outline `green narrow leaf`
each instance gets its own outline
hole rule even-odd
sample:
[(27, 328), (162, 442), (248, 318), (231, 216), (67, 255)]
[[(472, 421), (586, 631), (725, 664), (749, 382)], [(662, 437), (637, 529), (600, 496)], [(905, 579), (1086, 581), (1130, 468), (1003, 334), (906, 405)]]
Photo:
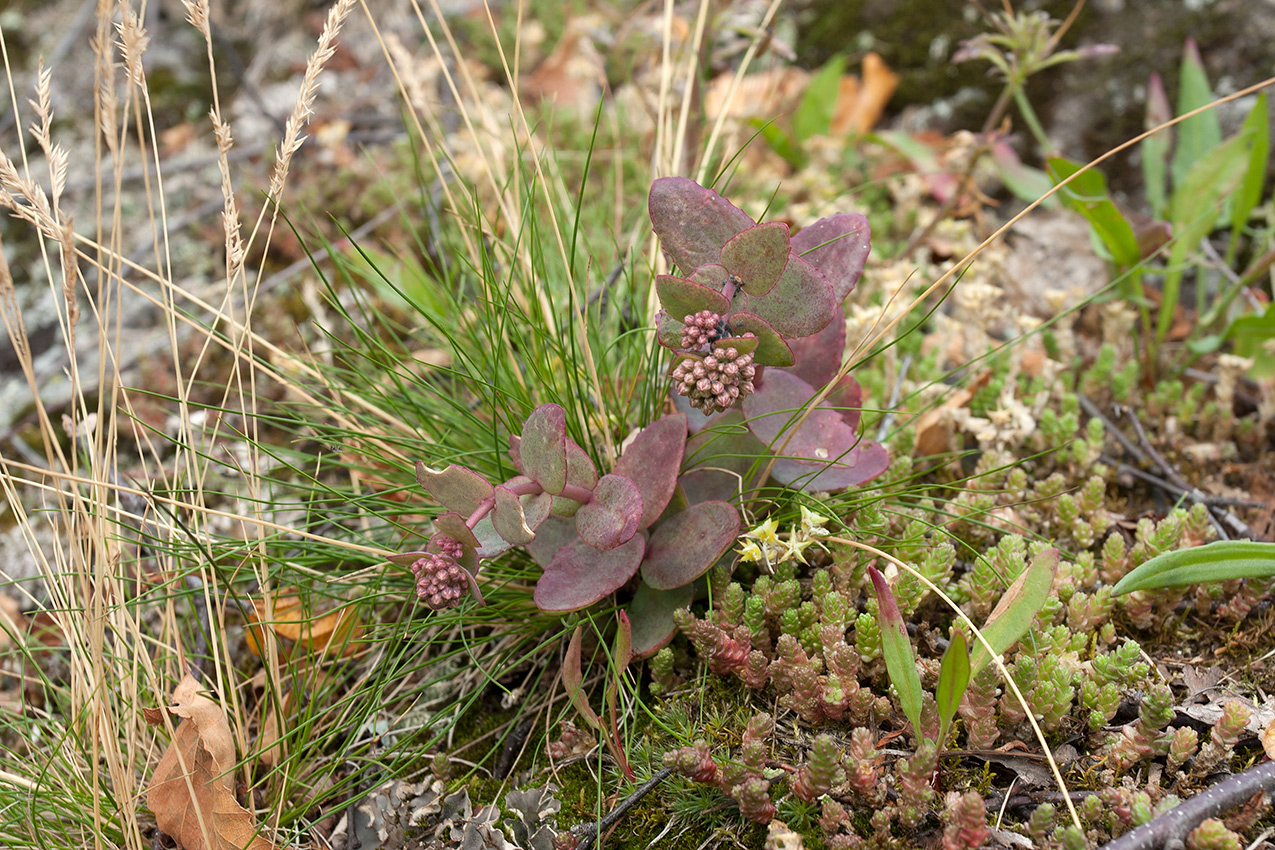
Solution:
[[(1059, 551), (1054, 547), (1040, 553), (1010, 586), (989, 617), (981, 632), (988, 643), (998, 655), (1003, 654), (1028, 632), (1038, 612), (1050, 596), (1054, 576), (1060, 560)], [(976, 676), (992, 659), (981, 642), (975, 642), (970, 661), (970, 677)]]
[(845, 70), (845, 56), (835, 56), (826, 63), (811, 79), (793, 116), (793, 135), (799, 144), (815, 136), (825, 136), (829, 134), (840, 88), (840, 82)]
[(1142, 564), (1123, 577), (1113, 589), (1113, 595), (1121, 595), (1136, 591), (1207, 582), (1215, 582), (1241, 578), (1264, 578), (1275, 576), (1275, 543), (1244, 540), (1214, 542), (1203, 546), (1163, 553)]
[(869, 572), (879, 604), (879, 617), (883, 656), (891, 682), (898, 693), (902, 709), (912, 724), (914, 732), (919, 741), (921, 735), (920, 718), (922, 707), (922, 687), (906, 626), (885, 577), (873, 566), (868, 567)]
[(1225, 198), (1237, 189), (1246, 172), (1254, 140), (1254, 133), (1246, 127), (1240, 133), (1208, 152), (1206, 156), (1195, 163), (1175, 187), (1169, 209), (1169, 214), (1175, 240), (1171, 250), (1163, 286), (1163, 295), (1157, 322), (1156, 335), (1157, 343), (1164, 340), (1171, 325), (1188, 257), (1197, 250), (1201, 240), (1214, 229), (1219, 209)]
[[(1216, 110), (1209, 110), (1182, 122), (1178, 126), (1178, 140), (1171, 168), (1175, 186), (1185, 179), (1187, 173), (1221, 143), (1222, 135), (1220, 123)], [(1193, 39), (1188, 39), (1185, 46), (1179, 81), (1179, 89), (1177, 103), (1177, 114), (1182, 115), (1211, 103), (1214, 98), (1198, 49)]]
[(1233, 261), (1239, 247), (1239, 241), (1250, 214), (1260, 201), (1270, 152), (1268, 93), (1262, 92), (1246, 119), (1241, 132), (1252, 132), (1252, 143), (1247, 168), (1232, 202), (1230, 223), (1232, 231), (1227, 255), (1228, 262)]
[(949, 646), (942, 657), (938, 682), (935, 693), (941, 723), (940, 738), (940, 747), (946, 739), (948, 730), (970, 680), (970, 662), (968, 648), (964, 634), (958, 629), (953, 629)]
[(607, 741), (608, 747), (628, 779), (632, 782), (636, 777), (627, 760), (618, 726), (617, 699), (620, 682), (633, 654), (632, 626), (628, 616), (622, 609), (618, 615), (619, 621), (613, 647), (612, 658), (613, 676), (608, 684), (606, 692), (606, 700), (610, 724), (610, 732)]
[[(1088, 220), (1117, 265), (1125, 269), (1136, 266), (1141, 258), (1136, 236), (1131, 226), (1111, 199), (1104, 174), (1096, 169), (1090, 169), (1069, 183), (1059, 193), (1065, 204), (1077, 210)], [(1082, 165), (1060, 157), (1048, 159), (1047, 168), (1056, 185), (1081, 170)]]
[(577, 626), (564, 657), (561, 673), (569, 700), (586, 723), (597, 731), (606, 734), (606, 730), (600, 719), (588, 703), (582, 688), (583, 678), (581, 660), (582, 626)]
[(799, 169), (805, 165), (806, 157), (795, 138), (784, 129), (772, 120), (764, 122), (759, 119), (750, 119), (750, 125), (757, 129), (770, 148), (792, 166)]

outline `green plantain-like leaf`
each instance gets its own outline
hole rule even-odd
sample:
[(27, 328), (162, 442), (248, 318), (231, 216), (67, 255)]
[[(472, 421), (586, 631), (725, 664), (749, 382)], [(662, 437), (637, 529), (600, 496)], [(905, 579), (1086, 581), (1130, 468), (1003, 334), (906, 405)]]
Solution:
[(783, 337), (800, 337), (818, 333), (830, 322), (838, 304), (831, 285), (825, 276), (802, 258), (792, 254), (777, 284), (765, 294), (756, 297), (745, 287), (735, 295), (732, 309), (751, 313), (765, 320)]
[(649, 214), (662, 248), (684, 273), (707, 263), (717, 262), (723, 245), (736, 234), (754, 225), (754, 221), (746, 214), (715, 193), (686, 178), (680, 177), (665, 177), (652, 182), (649, 198)]
[(953, 629), (950, 643), (941, 660), (938, 683), (934, 692), (940, 716), (940, 730), (939, 743), (941, 747), (947, 736), (947, 732), (954, 717), (970, 680), (970, 663), (968, 649), (964, 634), (958, 629)]
[(634, 656), (640, 659), (649, 657), (671, 641), (676, 633), (676, 625), (673, 618), (673, 611), (690, 606), (694, 596), (693, 585), (689, 584), (668, 590), (657, 590), (642, 582), (638, 587), (627, 609), (632, 620), (633, 633), (632, 637)]
[(834, 300), (839, 305), (854, 288), (860, 277), (870, 250), (871, 231), (867, 218), (858, 214), (840, 213), (820, 220), (801, 229), (791, 240), (791, 250), (800, 256), (825, 275), (832, 287)]
[(618, 548), (605, 551), (598, 550), (578, 538), (559, 549), (545, 569), (537, 584), (533, 599), (541, 610), (557, 613), (578, 610), (600, 601), (623, 586), (638, 570), (647, 543), (640, 533)]
[(555, 495), (561, 492), (566, 483), (567, 463), (565, 413), (561, 407), (555, 404), (547, 404), (539, 407), (529, 416), (524, 425), (521, 440), (519, 454), (524, 467), (524, 474), (541, 485), (545, 491)]
[[(1058, 549), (1051, 548), (1040, 552), (1016, 579), (1001, 598), (981, 630), (984, 637), (998, 655), (1003, 654), (1030, 630), (1036, 616), (1049, 597), (1060, 558)], [(974, 677), (992, 660), (981, 642), (976, 641), (972, 650), (970, 662), (970, 676)]]
[(642, 575), (645, 582), (658, 590), (667, 590), (691, 583), (705, 573), (713, 564), (735, 541), (739, 532), (740, 522), (738, 512), (733, 505), (722, 501), (710, 501), (697, 504), (664, 520), (653, 530), (646, 558), (642, 565)]
[(615, 466), (614, 473), (631, 481), (640, 492), (643, 508), (638, 529), (648, 528), (658, 519), (668, 503), (675, 489), (687, 439), (687, 419), (685, 415), (678, 414), (663, 417), (649, 425), (637, 434)]
[(729, 315), (727, 319), (732, 334), (736, 336), (752, 332), (757, 338), (757, 344), (754, 354), (754, 363), (759, 366), (788, 366), (794, 362), (793, 352), (789, 345), (770, 324), (759, 317), (745, 312), (738, 312)]
[(593, 499), (579, 508), (575, 515), (576, 528), (583, 541), (600, 550), (610, 550), (630, 540), (638, 530), (643, 516), (643, 496), (637, 485), (628, 478), (613, 473), (602, 476), (593, 492)]
[(921, 734), (922, 687), (906, 625), (886, 580), (879, 570), (870, 565), (868, 570), (879, 604), (879, 621), (882, 644), (882, 656), (885, 661), (890, 680), (899, 696), (901, 707), (912, 724), (914, 734), (919, 741)]
[(509, 543), (516, 546), (528, 544), (535, 536), (534, 530), (528, 525), (520, 498), (515, 492), (504, 485), (495, 487), (495, 504), (491, 514), (493, 526), (498, 534)]
[(656, 288), (661, 306), (672, 317), (681, 322), (686, 315), (691, 315), (706, 309), (719, 314), (725, 314), (729, 309), (730, 303), (720, 291), (685, 278), (668, 275), (659, 275), (656, 279)]
[(417, 480), (425, 491), (437, 502), (448, 510), (469, 516), (486, 500), (492, 497), (493, 491), (492, 485), (480, 475), (464, 467), (453, 463), (441, 471), (431, 469), (418, 460), (415, 466)]
[(753, 295), (762, 296), (771, 290), (779, 280), (789, 260), (789, 235), (788, 226), (781, 222), (767, 222), (742, 231), (729, 240), (721, 249), (721, 264), (742, 281), (742, 285)]
[(1241, 578), (1268, 578), (1275, 575), (1275, 543), (1243, 540), (1213, 542), (1206, 545), (1163, 553), (1142, 564), (1123, 577), (1113, 589), (1113, 595), (1121, 595), (1135, 591), (1208, 582), (1218, 582)]

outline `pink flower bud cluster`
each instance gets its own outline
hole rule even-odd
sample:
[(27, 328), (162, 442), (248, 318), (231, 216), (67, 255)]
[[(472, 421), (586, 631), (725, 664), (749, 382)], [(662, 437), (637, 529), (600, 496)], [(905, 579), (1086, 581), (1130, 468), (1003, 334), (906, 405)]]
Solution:
[(708, 415), (734, 407), (738, 401), (754, 391), (753, 380), (756, 368), (751, 354), (743, 354), (733, 347), (715, 347), (711, 353), (703, 358), (687, 357), (681, 360), (673, 370), (672, 375), (678, 393), (688, 398), (692, 407), (698, 408)]
[(689, 314), (684, 317), (681, 344), (683, 349), (698, 350), (703, 346), (710, 344), (719, 338), (722, 317), (714, 312), (706, 309), (694, 314)]
[(437, 534), (431, 540), (431, 544), (440, 552), (428, 554), (412, 563), (411, 568), (416, 578), (417, 595), (432, 609), (439, 610), (457, 606), (469, 591), (469, 577), (457, 561), (463, 555), (463, 547), (459, 542), (445, 535)]

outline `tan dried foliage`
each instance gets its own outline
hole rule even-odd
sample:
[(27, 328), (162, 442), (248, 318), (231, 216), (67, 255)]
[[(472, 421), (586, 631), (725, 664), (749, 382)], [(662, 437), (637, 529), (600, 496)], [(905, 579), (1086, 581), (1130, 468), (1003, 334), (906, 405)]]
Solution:
[(235, 794), (235, 749), (229, 725), (224, 712), (216, 702), (199, 693), (199, 684), (188, 674), (176, 687), (169, 711), (182, 719), (170, 744), (155, 771), (147, 793), (147, 802), (161, 830), (176, 840), (183, 850), (275, 850), (279, 846), (259, 835), (254, 816), (239, 804)]
[(246, 636), (248, 649), (259, 657), (264, 655), (264, 627), (291, 645), (291, 653), (336, 652), (348, 656), (361, 649), (360, 639), (365, 629), (353, 607), (347, 606), (316, 616), (303, 605), (299, 596), (286, 591), (273, 599), (273, 616), (268, 615), (265, 599), (254, 599)]

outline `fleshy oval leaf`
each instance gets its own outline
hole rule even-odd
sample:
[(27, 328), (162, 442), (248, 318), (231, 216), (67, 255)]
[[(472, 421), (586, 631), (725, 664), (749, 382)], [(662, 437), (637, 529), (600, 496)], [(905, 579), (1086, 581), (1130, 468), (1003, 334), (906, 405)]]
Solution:
[(711, 263), (699, 267), (686, 276), (693, 282), (720, 293), (731, 273), (723, 266), (717, 263)]
[(577, 610), (596, 603), (622, 587), (638, 570), (647, 543), (641, 535), (635, 535), (627, 543), (607, 551), (600, 551), (578, 538), (561, 547), (546, 566), (533, 595), (536, 605), (543, 611), (556, 613)]
[(680, 321), (688, 314), (694, 314), (706, 309), (719, 314), (725, 314), (730, 308), (729, 300), (719, 291), (688, 279), (669, 275), (659, 275), (656, 279), (656, 290), (662, 307), (672, 317)]
[(675, 318), (665, 310), (661, 309), (656, 314), (656, 334), (658, 343), (667, 348), (675, 350), (680, 349), (684, 324), (680, 319)]
[(721, 264), (742, 281), (742, 285), (753, 295), (762, 296), (769, 292), (779, 280), (789, 261), (789, 226), (781, 222), (765, 222), (743, 231), (733, 237), (721, 248)]
[(744, 312), (729, 314), (728, 321), (732, 334), (754, 333), (758, 341), (754, 356), (754, 363), (760, 366), (788, 366), (794, 364), (794, 354), (789, 345), (769, 323), (757, 316)]
[(693, 470), (680, 477), (677, 482), (683, 489), (683, 494), (688, 505), (714, 500), (727, 501), (737, 498), (740, 494), (741, 479), (727, 471), (722, 469), (707, 468)]
[(740, 526), (739, 514), (734, 506), (724, 501), (710, 501), (697, 504), (661, 522), (652, 534), (647, 553), (641, 568), (643, 580), (657, 590), (667, 590), (689, 584), (707, 571), (714, 563), (736, 541)]
[(496, 531), (490, 513), (481, 519), (473, 528), (472, 532), (480, 544), (476, 554), (479, 560), (494, 558), (514, 548)]
[[(590, 490), (597, 484), (598, 479), (596, 467), (587, 453), (569, 438), (566, 442), (567, 474), (567, 484)], [(581, 505), (578, 501), (562, 496), (552, 496), (550, 511), (556, 516), (573, 517)]]
[(502, 485), (495, 488), (495, 504), (491, 514), (493, 526), (499, 535), (509, 543), (516, 546), (528, 544), (535, 536), (534, 530), (528, 525), (520, 498), (513, 490)]
[(733, 309), (753, 313), (772, 325), (777, 332), (786, 337), (801, 337), (814, 334), (826, 327), (831, 320), (837, 306), (832, 287), (825, 276), (803, 259), (794, 255), (789, 260), (777, 284), (764, 295), (755, 296), (745, 288), (735, 295)]
[(641, 494), (642, 512), (638, 530), (648, 528), (658, 519), (668, 503), (675, 489), (688, 435), (686, 415), (676, 414), (656, 420), (636, 435), (615, 465), (614, 473), (632, 482)]
[(841, 213), (820, 220), (804, 228), (791, 238), (791, 249), (826, 276), (833, 289), (834, 300), (839, 305), (854, 288), (860, 278), (870, 250), (871, 232), (869, 222), (864, 215)]
[(543, 568), (551, 562), (558, 550), (579, 538), (574, 523), (574, 521), (554, 515), (549, 517), (538, 527), (535, 539), (525, 547), (535, 562)]
[(844, 309), (838, 305), (828, 326), (814, 335), (787, 340), (795, 362), (786, 369), (816, 388), (822, 388), (834, 379), (842, 364), (846, 340), (846, 333)]
[(594, 489), (592, 500), (581, 506), (575, 515), (576, 528), (582, 540), (599, 550), (611, 550), (631, 539), (637, 531), (643, 515), (643, 501), (641, 492), (634, 482), (618, 474), (607, 474), (602, 477)]
[(465, 467), (452, 463), (440, 471), (429, 468), (422, 461), (416, 461), (415, 470), (418, 483), (436, 502), (448, 510), (467, 515), (471, 514), (485, 501), (493, 496), (493, 486), (480, 475)]
[(567, 462), (565, 412), (561, 407), (555, 404), (546, 404), (537, 408), (528, 418), (523, 427), (518, 457), (524, 465), (524, 474), (541, 485), (545, 491), (555, 495), (561, 492), (566, 483)]
[(633, 657), (640, 659), (649, 657), (671, 641), (677, 630), (672, 613), (680, 608), (688, 608), (693, 600), (693, 585), (689, 584), (668, 590), (656, 590), (644, 582), (639, 585), (627, 608), (632, 624)]
[(718, 260), (723, 245), (736, 234), (754, 225), (754, 220), (714, 192), (684, 177), (664, 177), (654, 181), (650, 189), (648, 207), (653, 228), (660, 240), (662, 248), (683, 272)]

